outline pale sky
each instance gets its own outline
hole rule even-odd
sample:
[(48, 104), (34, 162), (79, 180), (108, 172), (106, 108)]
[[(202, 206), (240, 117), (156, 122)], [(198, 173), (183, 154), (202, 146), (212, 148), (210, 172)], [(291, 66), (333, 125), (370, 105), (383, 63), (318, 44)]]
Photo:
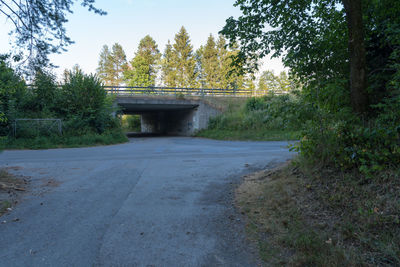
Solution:
[[(88, 11), (77, 3), (73, 6), (74, 13), (68, 16), (69, 21), (66, 25), (67, 35), (76, 42), (68, 47), (68, 51), (58, 55), (50, 56), (52, 63), (60, 67), (55, 71), (59, 75), (65, 69), (71, 69), (73, 65), (78, 64), (87, 73), (95, 73), (98, 64), (99, 54), (104, 43), (111, 47), (115, 42), (121, 44), (127, 55), (127, 59), (131, 60), (141, 39), (148, 34), (154, 38), (158, 45), (160, 51), (163, 52), (168, 39), (173, 42), (174, 36), (183, 25), (189, 33), (194, 50), (205, 44), (210, 33), (216, 36), (225, 24), (225, 20), (231, 16), (236, 17), (242, 14), (239, 9), (233, 6), (235, 0), (203, 0), (199, 1), (185, 0), (96, 0), (96, 6), (108, 12), (107, 16), (100, 16)], [(9, 52), (11, 48), (9, 34), (10, 24), (0, 14), (0, 54)], [(261, 70), (269, 69), (278, 73), (284, 69), (280, 59), (271, 59), (265, 59)]]

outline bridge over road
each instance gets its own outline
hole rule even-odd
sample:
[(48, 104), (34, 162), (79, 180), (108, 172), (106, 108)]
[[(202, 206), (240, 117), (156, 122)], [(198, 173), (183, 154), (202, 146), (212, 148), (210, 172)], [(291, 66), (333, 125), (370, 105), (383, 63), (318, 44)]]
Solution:
[(204, 101), (205, 97), (248, 97), (250, 92), (246, 90), (220, 89), (177, 88), (153, 87), (105, 87), (107, 93), (115, 96), (115, 103), (121, 107), (124, 114), (136, 114), (141, 115), (141, 131), (144, 133), (150, 133), (189, 136), (195, 132), (208, 126), (208, 122), (210, 118), (220, 114), (220, 110)]

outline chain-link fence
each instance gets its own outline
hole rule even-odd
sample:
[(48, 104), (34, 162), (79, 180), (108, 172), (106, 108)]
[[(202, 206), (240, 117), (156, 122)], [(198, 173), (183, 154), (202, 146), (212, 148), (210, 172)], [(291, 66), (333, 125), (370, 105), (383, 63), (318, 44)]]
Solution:
[(62, 119), (45, 118), (47, 119), (25, 119), (15, 119), (12, 126), (13, 134), (14, 137), (24, 137), (28, 138), (40, 136), (62, 135)]

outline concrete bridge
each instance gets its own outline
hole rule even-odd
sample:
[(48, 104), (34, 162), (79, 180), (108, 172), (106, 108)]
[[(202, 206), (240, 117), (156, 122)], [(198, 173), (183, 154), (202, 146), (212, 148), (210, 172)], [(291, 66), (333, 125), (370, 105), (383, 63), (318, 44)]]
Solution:
[(248, 90), (221, 89), (176, 88), (154, 87), (105, 87), (108, 94), (115, 95), (115, 103), (122, 108), (123, 114), (136, 114), (141, 115), (141, 129), (142, 133), (153, 133), (160, 134), (189, 136), (202, 129), (207, 128), (209, 119), (221, 113), (218, 109), (212, 106), (205, 101), (205, 97), (230, 97), (235, 96), (246, 97), (250, 95)]
[(130, 96), (116, 96), (116, 103), (121, 107), (124, 114), (136, 114), (141, 115), (141, 133), (148, 133), (189, 136), (201, 129), (207, 128), (209, 119), (214, 116), (221, 114), (219, 110), (205, 103), (204, 101), (200, 100), (173, 99), (160, 96), (156, 98), (154, 97), (149, 98), (144, 96), (140, 97)]

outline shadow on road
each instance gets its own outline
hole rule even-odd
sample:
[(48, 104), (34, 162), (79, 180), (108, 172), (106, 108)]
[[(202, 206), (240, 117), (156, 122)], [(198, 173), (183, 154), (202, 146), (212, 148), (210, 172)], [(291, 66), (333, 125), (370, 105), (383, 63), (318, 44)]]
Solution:
[(171, 135), (156, 133), (150, 133), (132, 132), (127, 132), (125, 133), (128, 138), (133, 138), (150, 137), (172, 137), (175, 135)]

